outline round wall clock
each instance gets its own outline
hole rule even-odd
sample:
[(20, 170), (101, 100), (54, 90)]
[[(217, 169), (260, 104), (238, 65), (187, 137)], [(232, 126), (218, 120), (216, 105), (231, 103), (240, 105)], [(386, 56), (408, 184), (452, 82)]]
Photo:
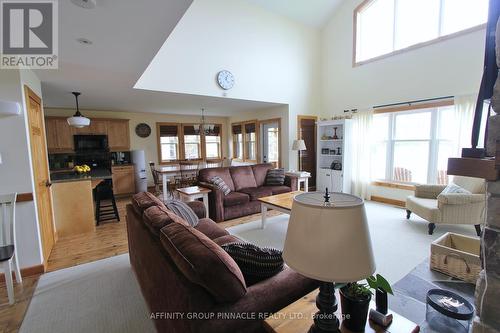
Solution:
[(222, 89), (227, 90), (231, 89), (234, 85), (235, 81), (234, 77), (232, 73), (226, 70), (221, 70), (217, 75), (217, 81), (219, 85)]
[(148, 138), (151, 133), (151, 128), (148, 124), (144, 123), (141, 123), (136, 126), (135, 131), (138, 136), (142, 138)]

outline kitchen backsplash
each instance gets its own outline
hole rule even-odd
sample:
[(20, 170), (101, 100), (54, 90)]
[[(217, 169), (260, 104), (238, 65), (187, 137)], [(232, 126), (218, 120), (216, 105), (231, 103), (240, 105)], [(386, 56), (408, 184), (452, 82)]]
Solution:
[[(76, 154), (72, 153), (60, 153), (56, 154), (48, 154), (49, 160), (49, 166), (50, 170), (69, 169), (73, 168), (75, 164), (78, 159), (76, 158)], [(116, 165), (131, 164), (131, 155), (129, 150), (124, 152), (114, 152), (110, 153), (111, 163), (112, 165)]]

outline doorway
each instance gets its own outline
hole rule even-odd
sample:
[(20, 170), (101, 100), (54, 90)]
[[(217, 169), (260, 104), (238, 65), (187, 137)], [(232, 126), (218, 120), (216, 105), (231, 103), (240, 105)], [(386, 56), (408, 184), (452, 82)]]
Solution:
[(306, 171), (310, 173), (311, 177), (309, 180), (309, 187), (315, 189), (316, 183), (316, 128), (317, 116), (305, 116), (299, 115), (297, 119), (297, 128), (298, 132), (297, 135), (298, 139), (303, 139), (305, 143), (306, 147), (306, 151), (300, 151), (299, 158), (299, 169), (302, 171)]
[(279, 117), (278, 118), (260, 121), (262, 134), (261, 139), (262, 144), (261, 155), (261, 161), (264, 163), (272, 163), (275, 168), (279, 168), (281, 165), (281, 120)]
[(55, 242), (53, 218), (50, 176), (48, 166), (48, 160), (42, 103), (41, 99), (28, 87), (24, 86), (27, 109), (30, 143), (32, 158), (32, 166), (34, 178), (34, 184), (39, 223), (40, 230), (43, 256), (43, 263), (45, 270), (47, 267), (47, 262)]

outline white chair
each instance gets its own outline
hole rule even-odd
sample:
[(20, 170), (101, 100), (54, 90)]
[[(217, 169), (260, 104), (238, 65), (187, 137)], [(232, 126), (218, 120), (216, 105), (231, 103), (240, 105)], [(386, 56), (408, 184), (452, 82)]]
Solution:
[(0, 195), (0, 266), (2, 269), (5, 277), (8, 295), (9, 304), (14, 304), (15, 300), (14, 295), (14, 289), (12, 277), (12, 269), (14, 269), (17, 283), (22, 283), (22, 278), (20, 272), (17, 253), (15, 229), (15, 204), (17, 196), (17, 192), (13, 194), (8, 194)]

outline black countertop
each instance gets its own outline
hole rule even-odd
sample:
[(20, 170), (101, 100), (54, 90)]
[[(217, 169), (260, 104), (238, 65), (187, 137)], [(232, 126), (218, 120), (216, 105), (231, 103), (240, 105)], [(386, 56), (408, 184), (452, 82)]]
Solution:
[(51, 182), (54, 183), (80, 181), (99, 179), (111, 179), (112, 175), (111, 171), (106, 169), (95, 169), (87, 173), (82, 174), (78, 174), (75, 172), (70, 171), (66, 172), (51, 172)]

